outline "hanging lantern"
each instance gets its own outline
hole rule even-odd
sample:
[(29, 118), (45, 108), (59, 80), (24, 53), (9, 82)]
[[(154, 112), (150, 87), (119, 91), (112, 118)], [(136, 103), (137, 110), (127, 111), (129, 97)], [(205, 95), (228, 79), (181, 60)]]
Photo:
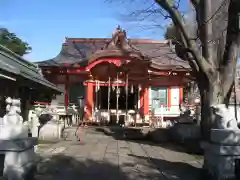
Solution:
[(139, 83), (138, 90), (141, 91), (142, 89), (142, 88), (140, 84)]
[(128, 93), (128, 74), (126, 74), (126, 82), (125, 89), (127, 95)]
[(120, 92), (120, 88), (117, 87), (116, 93), (119, 98)]
[(99, 88), (97, 88), (99, 92), (100, 88), (100, 81), (98, 81), (97, 87)]
[(118, 96), (119, 89), (119, 85), (118, 72), (117, 75), (117, 88), (116, 93)]
[(115, 86), (112, 86), (112, 90), (115, 91)]
[(90, 80), (93, 80), (93, 77), (91, 73), (89, 76)]
[(133, 94), (134, 93), (134, 89), (133, 85), (131, 85), (131, 89), (130, 93)]
[(95, 81), (95, 92), (99, 91), (98, 90), (98, 88), (97, 83), (98, 83), (96, 79)]

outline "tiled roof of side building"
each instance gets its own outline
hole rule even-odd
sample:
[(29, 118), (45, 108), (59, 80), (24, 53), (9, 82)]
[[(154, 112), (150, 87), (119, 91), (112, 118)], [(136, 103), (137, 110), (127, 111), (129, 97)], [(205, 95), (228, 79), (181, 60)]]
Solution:
[[(111, 41), (111, 38), (66, 38), (65, 44), (63, 42), (62, 48), (59, 54), (54, 58), (49, 60), (43, 61), (36, 63), (40, 66), (64, 66), (64, 64), (78, 64), (84, 66), (86, 66), (94, 53), (98, 50), (105, 48), (107, 44)], [(153, 40), (143, 39), (128, 39), (129, 44), (130, 44), (144, 55), (150, 58), (152, 66), (156, 68), (167, 68), (171, 67), (180, 68), (190, 68), (188, 62), (184, 61), (177, 57), (177, 55), (173, 52), (169, 46), (168, 41)]]

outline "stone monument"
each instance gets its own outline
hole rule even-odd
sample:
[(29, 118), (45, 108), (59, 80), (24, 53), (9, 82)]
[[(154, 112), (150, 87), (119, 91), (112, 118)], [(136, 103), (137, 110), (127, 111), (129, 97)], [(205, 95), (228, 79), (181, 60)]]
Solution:
[(1, 160), (4, 165), (2, 174), (6, 179), (13, 180), (23, 180), (30, 176), (29, 175), (35, 168), (36, 156), (34, 150), (34, 146), (37, 145), (37, 138), (28, 137), (28, 123), (23, 123), (23, 119), (20, 114), (21, 110), (21, 103), (19, 99), (13, 99), (9, 97), (6, 100), (7, 107), (6, 105), (7, 114), (3, 118), (3, 122), (0, 126), (0, 153), (2, 157)]
[(52, 102), (50, 106), (46, 107), (46, 108), (41, 114), (39, 117), (40, 124), (39, 135), (39, 139), (46, 140), (56, 140), (60, 138), (61, 138), (63, 127), (64, 129), (64, 123), (60, 121), (59, 122), (59, 117), (57, 111), (57, 106), (56, 102)]
[(203, 167), (205, 171), (215, 179), (231, 179), (235, 178), (235, 170), (239, 168), (236, 162), (239, 162), (240, 158), (240, 131), (237, 125), (237, 122), (234, 116), (224, 104), (212, 105), (213, 114), (215, 117), (215, 123), (214, 123), (210, 133), (210, 141), (201, 143), (204, 150), (204, 165)]

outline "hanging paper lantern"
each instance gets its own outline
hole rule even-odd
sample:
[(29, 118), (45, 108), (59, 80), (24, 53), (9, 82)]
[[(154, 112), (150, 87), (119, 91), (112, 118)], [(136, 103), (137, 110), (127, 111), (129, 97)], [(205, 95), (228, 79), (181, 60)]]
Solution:
[(98, 83), (96, 79), (95, 81), (95, 92), (99, 91), (98, 90), (98, 88), (97, 83)]
[(132, 95), (134, 92), (134, 88), (132, 84), (131, 86), (131, 91), (130, 91)]
[(98, 81), (97, 88), (98, 92), (100, 88), (100, 82)]
[(120, 88), (117, 87), (116, 95), (117, 93), (118, 97), (120, 93)]
[(138, 88), (139, 91), (143, 90), (142, 89), (141, 85), (139, 85)]

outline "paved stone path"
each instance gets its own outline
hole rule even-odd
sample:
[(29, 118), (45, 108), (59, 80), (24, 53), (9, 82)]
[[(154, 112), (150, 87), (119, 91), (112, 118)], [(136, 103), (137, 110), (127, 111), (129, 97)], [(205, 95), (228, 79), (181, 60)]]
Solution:
[(92, 129), (84, 129), (82, 132), (82, 141), (80, 142), (76, 141), (74, 137), (69, 140), (60, 142), (44, 148), (39, 147), (38, 152), (42, 157), (42, 161), (38, 164), (38, 171), (36, 177), (37, 180), (76, 180), (80, 179), (93, 180), (97, 179), (112, 180), (128, 180), (132, 179), (153, 180), (194, 180), (199, 179), (199, 172), (202, 165), (202, 162), (194, 156), (172, 150), (169, 148), (163, 147), (156, 145), (136, 142), (132, 142), (125, 140), (116, 140), (112, 137), (104, 135), (100, 132), (96, 132)]

